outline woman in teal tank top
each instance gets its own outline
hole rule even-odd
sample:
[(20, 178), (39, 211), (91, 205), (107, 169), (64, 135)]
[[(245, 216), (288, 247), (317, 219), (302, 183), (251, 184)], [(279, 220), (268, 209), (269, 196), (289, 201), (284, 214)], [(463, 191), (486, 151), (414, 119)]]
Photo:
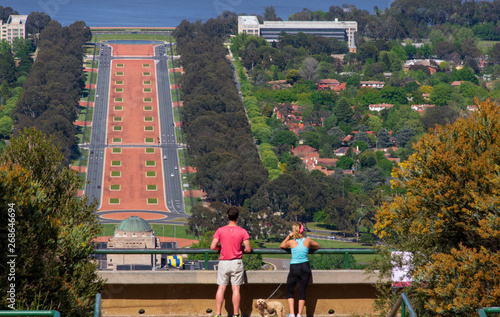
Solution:
[(293, 292), (298, 281), (299, 284), (299, 296), (297, 317), (302, 317), (303, 309), (305, 305), (306, 293), (307, 285), (311, 277), (311, 270), (309, 264), (308, 257), (309, 249), (320, 249), (320, 244), (308, 238), (305, 238), (303, 233), (304, 229), (303, 225), (300, 223), (295, 223), (292, 228), (292, 231), (281, 244), (280, 248), (284, 249), (289, 248), (291, 249), (292, 257), (290, 264), (290, 269), (287, 280), (287, 287), (286, 294), (289, 307), (289, 317), (295, 317), (294, 302)]

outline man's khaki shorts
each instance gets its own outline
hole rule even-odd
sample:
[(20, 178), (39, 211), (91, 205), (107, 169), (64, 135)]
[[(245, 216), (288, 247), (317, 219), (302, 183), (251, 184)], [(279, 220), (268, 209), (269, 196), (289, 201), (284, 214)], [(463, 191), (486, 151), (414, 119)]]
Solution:
[(231, 285), (240, 285), (244, 284), (244, 268), (242, 259), (235, 259), (231, 260), (223, 260), (219, 261), (217, 277), (217, 285), (229, 285), (229, 281)]

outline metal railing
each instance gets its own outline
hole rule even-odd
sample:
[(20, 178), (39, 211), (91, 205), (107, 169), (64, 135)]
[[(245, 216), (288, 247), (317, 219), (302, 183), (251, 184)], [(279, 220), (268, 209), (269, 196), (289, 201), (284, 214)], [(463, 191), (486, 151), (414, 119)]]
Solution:
[[(208, 270), (209, 254), (218, 254), (218, 251), (207, 249), (98, 249), (93, 253), (98, 254), (168, 254), (172, 255), (179, 254), (204, 254), (204, 261), (205, 269)], [(349, 270), (349, 255), (354, 254), (376, 254), (376, 250), (364, 248), (357, 249), (353, 248), (324, 248), (326, 249), (312, 250), (309, 251), (310, 254), (344, 254), (344, 268)], [(282, 250), (284, 249), (253, 249), (250, 254), (291, 254), (290, 249)]]
[(416, 315), (412, 307), (410, 302), (407, 297), (405, 293), (402, 293), (396, 302), (388, 316), (388, 317), (392, 317), (396, 316), (396, 315), (400, 308), (401, 308), (401, 312), (400, 317), (405, 317), (408, 310), (408, 312), (410, 317), (416, 317)]
[(486, 307), (478, 310), (478, 313), (480, 317), (487, 317), (487, 314), (490, 313), (500, 313), (500, 307)]
[(100, 317), (102, 316), (101, 301), (101, 294), (97, 292), (95, 300), (94, 317)]
[(58, 311), (48, 310), (34, 310), (30, 311), (24, 310), (11, 310), (7, 311), (3, 310), (5, 311), (0, 311), (0, 316), (48, 316), (59, 317), (61, 316), (59, 312)]

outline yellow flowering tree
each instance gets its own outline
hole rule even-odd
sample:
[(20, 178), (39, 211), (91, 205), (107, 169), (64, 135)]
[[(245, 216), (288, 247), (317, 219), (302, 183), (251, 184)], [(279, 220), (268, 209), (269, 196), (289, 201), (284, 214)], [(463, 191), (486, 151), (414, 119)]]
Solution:
[[(491, 100), (480, 103), (476, 100), (479, 110), (469, 116), (460, 118), (453, 125), (438, 126), (420, 139), (415, 146), (415, 153), (392, 172), (395, 180), (391, 186), (404, 190), (404, 195), (394, 197), (393, 201), (384, 205), (377, 213), (376, 232), (389, 249), (413, 252), (413, 285), (403, 290), (411, 297), (419, 311), (419, 316), (472, 316), (479, 307), (499, 305), (500, 301), (500, 147), (500, 107)], [(384, 252), (382, 275), (390, 274), (390, 252)]]

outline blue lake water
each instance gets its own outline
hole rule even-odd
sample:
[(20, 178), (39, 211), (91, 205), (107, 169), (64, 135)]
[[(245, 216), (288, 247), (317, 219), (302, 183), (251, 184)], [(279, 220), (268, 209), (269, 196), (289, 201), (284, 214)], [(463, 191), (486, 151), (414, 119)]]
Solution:
[(21, 14), (28, 14), (33, 11), (41, 11), (50, 15), (52, 19), (59, 21), (64, 27), (76, 21), (84, 21), (89, 26), (130, 26), (175, 27), (184, 19), (193, 22), (199, 20), (204, 22), (209, 19), (217, 17), (221, 12), (225, 10), (242, 14), (263, 14), (266, 6), (273, 5), (278, 16), (286, 20), (290, 14), (295, 13), (307, 8), (313, 11), (317, 10), (328, 11), (329, 7), (333, 5), (340, 6), (344, 3), (353, 4), (372, 13), (374, 7), (387, 8), (393, 0), (359, 0), (355, 1), (337, 0), (330, 1), (322, 0), (228, 0), (186, 0), (182, 1), (176, 0), (115, 0), (1, 0), (0, 5), (4, 7), (10, 6)]

